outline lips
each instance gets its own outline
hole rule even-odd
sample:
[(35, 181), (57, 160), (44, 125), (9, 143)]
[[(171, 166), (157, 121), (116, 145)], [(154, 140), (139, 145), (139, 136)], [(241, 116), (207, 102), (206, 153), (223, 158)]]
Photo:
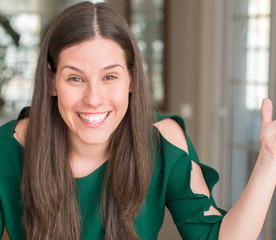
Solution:
[(92, 123), (95, 124), (100, 123), (105, 120), (109, 113), (110, 112), (105, 112), (107, 113), (97, 113), (93, 114), (89, 113), (78, 113), (79, 118), (83, 121), (88, 123)]

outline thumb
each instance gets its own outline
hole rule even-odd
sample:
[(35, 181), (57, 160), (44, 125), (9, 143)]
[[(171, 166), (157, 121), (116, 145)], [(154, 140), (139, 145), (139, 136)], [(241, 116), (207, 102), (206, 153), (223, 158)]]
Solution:
[(272, 117), (273, 109), (272, 103), (270, 99), (264, 99), (262, 102), (261, 112), (262, 120), (262, 125), (263, 123), (267, 124), (265, 123), (270, 123), (272, 121)]

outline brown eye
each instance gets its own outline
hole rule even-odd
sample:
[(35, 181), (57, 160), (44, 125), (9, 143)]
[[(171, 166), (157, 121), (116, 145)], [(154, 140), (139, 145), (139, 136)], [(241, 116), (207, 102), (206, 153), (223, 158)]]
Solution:
[(76, 82), (83, 82), (83, 80), (79, 77), (73, 76), (75, 77), (71, 77), (67, 80), (71, 81)]
[(104, 80), (116, 80), (114, 79), (118, 78), (113, 75), (106, 75), (108, 76), (104, 77)]

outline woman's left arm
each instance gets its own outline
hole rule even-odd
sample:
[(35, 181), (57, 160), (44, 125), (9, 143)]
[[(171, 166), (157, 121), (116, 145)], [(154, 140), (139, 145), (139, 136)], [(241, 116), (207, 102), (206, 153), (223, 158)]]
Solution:
[(276, 121), (272, 121), (272, 102), (268, 99), (263, 100), (261, 112), (262, 117), (262, 121), (259, 135), (260, 149), (257, 161), (247, 185), (244, 191), (239, 199), (225, 216), (222, 221), (218, 239), (225, 240), (229, 239), (236, 240), (240, 239), (245, 240), (257, 239), (263, 225), (275, 188), (276, 178)]

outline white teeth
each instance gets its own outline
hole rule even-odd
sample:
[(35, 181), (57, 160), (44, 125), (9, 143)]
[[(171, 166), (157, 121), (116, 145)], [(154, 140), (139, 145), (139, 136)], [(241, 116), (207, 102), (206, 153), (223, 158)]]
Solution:
[(99, 123), (103, 121), (107, 117), (108, 113), (107, 111), (107, 113), (99, 114), (84, 114), (78, 113), (78, 115), (81, 119), (82, 120), (89, 123)]

